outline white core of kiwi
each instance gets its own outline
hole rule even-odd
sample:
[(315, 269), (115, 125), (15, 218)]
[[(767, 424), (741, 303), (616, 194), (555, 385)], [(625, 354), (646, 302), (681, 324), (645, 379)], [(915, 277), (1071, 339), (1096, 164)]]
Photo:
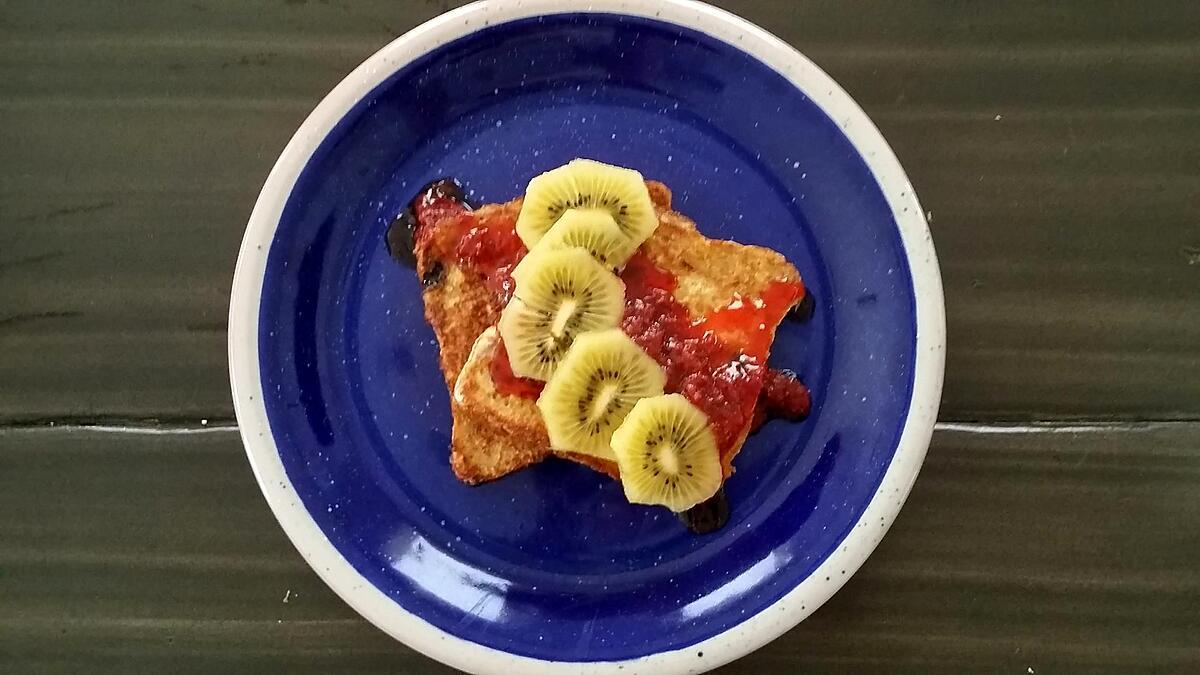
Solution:
[(502, 312), (498, 327), (505, 344), (514, 375), (543, 380), (548, 379), (577, 336), (585, 332), (617, 326), (624, 311), (624, 287), (620, 280), (582, 249), (571, 249), (530, 252), (512, 273), (516, 286), (513, 298)]
[(550, 336), (557, 340), (561, 340), (566, 336), (568, 326), (572, 321), (579, 307), (580, 302), (573, 298), (568, 298), (563, 300), (554, 314), (553, 320), (550, 322), (549, 329)]

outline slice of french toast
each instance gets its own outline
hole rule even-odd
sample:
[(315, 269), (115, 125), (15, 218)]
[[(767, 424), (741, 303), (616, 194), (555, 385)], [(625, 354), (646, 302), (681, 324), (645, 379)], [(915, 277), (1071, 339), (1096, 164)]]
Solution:
[[(522, 205), (521, 198), (504, 204), (487, 205), (473, 211), (454, 203), (458, 195), (428, 192), (415, 203), (417, 217), (414, 253), (424, 288), (425, 314), (437, 337), (443, 374), (452, 396), (453, 425), (450, 462), (455, 473), (462, 481), (473, 484), (492, 480), (538, 462), (553, 453), (536, 402), (536, 392), (514, 393), (498, 388), (493, 374), (495, 360), (503, 348), (494, 326), (512, 290), (508, 271), (526, 252), (511, 230)], [(779, 253), (765, 248), (704, 237), (691, 220), (671, 209), (671, 192), (661, 183), (646, 181), (660, 225), (640, 249), (644, 263), (672, 278), (671, 295), (695, 321), (733, 307), (764, 305), (760, 299), (782, 284), (793, 291), (783, 303), (754, 315), (753, 335), (744, 338), (736, 329), (725, 339), (751, 353), (764, 368), (776, 325), (804, 293), (797, 270)], [(732, 473), (732, 461), (752, 429), (754, 414), (749, 410), (740, 417), (721, 454), (725, 475)], [(616, 465), (602, 459), (568, 453), (556, 453), (617, 477)], [(463, 247), (475, 246), (471, 260), (462, 257)], [(482, 231), (480, 241), (463, 242)], [(487, 264), (478, 264), (481, 253)]]

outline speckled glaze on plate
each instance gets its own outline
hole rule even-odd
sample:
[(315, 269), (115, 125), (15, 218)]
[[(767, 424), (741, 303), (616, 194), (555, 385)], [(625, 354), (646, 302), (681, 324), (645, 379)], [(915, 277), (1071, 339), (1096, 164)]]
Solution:
[[(944, 334), (940, 280), (922, 212), (896, 159), (860, 109), (817, 68), (779, 40), (725, 12), (693, 2), (610, 2), (575, 8), (560, 2), (481, 2), (444, 15), (383, 48), (340, 84), (303, 124), (271, 173), (249, 223), (235, 278), (230, 325), (231, 374), (239, 422), (252, 466), (273, 511), (302, 554), (333, 589), (382, 630), (439, 660), (475, 672), (698, 672), (745, 654), (796, 624), (828, 598), (858, 567), (890, 526), (918, 471), (931, 433), (941, 386)], [(384, 230), (423, 183), (446, 174), (460, 179), (476, 202), (505, 201), (520, 193), (530, 177), (579, 155), (632, 167), (673, 187), (677, 209), (693, 217), (707, 235), (774, 247), (797, 265), (818, 301), (813, 322), (781, 328), (771, 362), (798, 371), (814, 392), (814, 413), (804, 424), (773, 422), (749, 440), (727, 485), (733, 512), (728, 526), (712, 536), (692, 536), (665, 510), (628, 505), (617, 483), (576, 465), (554, 461), (475, 489), (457, 482), (448, 465), (449, 407), (415, 275), (388, 258)]]

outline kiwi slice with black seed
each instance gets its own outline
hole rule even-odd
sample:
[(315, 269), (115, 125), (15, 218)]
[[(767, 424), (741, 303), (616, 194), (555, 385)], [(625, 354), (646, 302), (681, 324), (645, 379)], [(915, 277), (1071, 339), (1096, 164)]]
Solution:
[(625, 494), (629, 502), (665, 506), (675, 513), (683, 512), (712, 497), (720, 488), (723, 474), (717, 445), (706, 415), (680, 393), (642, 399), (636, 404), (612, 435), (611, 447), (616, 457)]
[(585, 159), (576, 159), (565, 165), (534, 177), (528, 185), (523, 204), (516, 223), (516, 232), (531, 250), (560, 218), (569, 210), (592, 210), (608, 213), (629, 242), (631, 251), (639, 246), (651, 235), (659, 222), (643, 178), (637, 171)]
[(502, 312), (498, 327), (506, 347), (513, 371), (518, 376), (543, 380), (548, 379), (576, 338), (582, 333), (617, 326), (624, 311), (624, 286), (617, 277), (582, 248), (557, 249), (530, 252), (512, 273), (516, 284), (513, 298)]
[(568, 209), (537, 244), (538, 249), (582, 248), (607, 268), (621, 268), (637, 248), (632, 242), (620, 229), (611, 215), (607, 211), (591, 209)]
[(536, 403), (542, 413), (552, 447), (556, 450), (586, 454), (610, 460), (616, 459), (610, 447), (612, 434), (639, 400), (662, 393), (666, 377), (660, 366), (623, 332), (614, 328), (584, 334), (578, 337), (556, 369)]

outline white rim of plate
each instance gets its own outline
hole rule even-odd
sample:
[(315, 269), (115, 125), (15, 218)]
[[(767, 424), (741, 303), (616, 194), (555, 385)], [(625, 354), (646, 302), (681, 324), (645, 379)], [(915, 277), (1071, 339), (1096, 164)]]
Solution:
[[(236, 267), (229, 316), (229, 352), (232, 392), (240, 431), (254, 475), (277, 520), (306, 561), (338, 595), (370, 622), (406, 645), (448, 665), (474, 673), (502, 672), (594, 674), (652, 672), (660, 675), (704, 672), (750, 653), (789, 630), (822, 605), (858, 569), (889, 529), (914, 483), (932, 436), (942, 389), (945, 346), (944, 304), (939, 269), (925, 216), (902, 167), (876, 127), (850, 96), (815, 64), (779, 38), (733, 14), (693, 0), (591, 0), (577, 3), (560, 0), (482, 0), (433, 18), (381, 48), (341, 81), (313, 110), (284, 149), (266, 181), (249, 220)], [(704, 33), (749, 54), (783, 76), (824, 110), (854, 145), (879, 184), (899, 229), (914, 285), (917, 336), (912, 400), (896, 452), (866, 510), (840, 545), (809, 576), (770, 607), (719, 634), (682, 649), (622, 661), (592, 662), (547, 661), (503, 652), (448, 634), (408, 611), (358, 574), (320, 530), (291, 486), (271, 433), (261, 390), (258, 332), (261, 293), (270, 245), (295, 182), (322, 140), (364, 96), (402, 67), (445, 44), (491, 25), (544, 15), (580, 12), (613, 13), (660, 20)]]

